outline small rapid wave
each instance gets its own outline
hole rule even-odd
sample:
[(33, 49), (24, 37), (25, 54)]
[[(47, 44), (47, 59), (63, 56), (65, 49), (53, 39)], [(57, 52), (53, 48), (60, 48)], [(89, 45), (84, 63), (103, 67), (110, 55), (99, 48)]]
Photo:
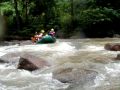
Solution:
[[(0, 90), (53, 90), (64, 89), (68, 87), (70, 85), (68, 84), (64, 84), (60, 82), (59, 81), (52, 78), (52, 73), (49, 72), (48, 74), (46, 71), (46, 74), (39, 73), (37, 74), (33, 72), (29, 72), (24, 70), (19, 70), (15, 69), (18, 67), (16, 67), (18, 62), (17, 63), (1, 64), (0, 65), (0, 74), (1, 72), (0, 79), (1, 77), (0, 82)], [(56, 52), (56, 54), (52, 56), (53, 57), (52, 58), (57, 55), (59, 54), (63, 55), (64, 53), (64, 55), (71, 51), (75, 49), (76, 48), (72, 46), (64, 42), (59, 44), (56, 44), (52, 45), (54, 44), (32, 45), (27, 45), (21, 46), (17, 45), (9, 46), (0, 47), (0, 51), (1, 51), (0, 55), (1, 57), (9, 53), (22, 52), (20, 53), (25, 52), (31, 52), (35, 53), (33, 52), (41, 53), (41, 55), (47, 53), (45, 52), (50, 52), (51, 54), (47, 56), (51, 56), (53, 54), (55, 54), (51, 52)], [(42, 56), (45, 57), (45, 56), (46, 55)], [(12, 58), (14, 58), (13, 56)]]
[[(0, 64), (0, 90), (119, 90), (120, 82), (120, 75), (119, 77), (120, 71), (120, 62), (118, 61), (112, 61), (112, 57), (113, 59), (119, 52), (108, 51), (104, 49), (104, 44), (108, 41), (101, 40), (100, 38), (97, 42), (97, 38), (96, 40), (89, 39), (85, 40), (81, 39), (83, 40), (77, 40), (77, 42), (73, 40), (62, 40), (57, 42), (53, 44), (49, 44), (29, 45), (21, 45), (21, 46), (17, 44), (16, 45), (6, 46), (0, 47), (0, 57), (4, 57), (7, 54), (11, 54), (12, 52), (12, 57), (8, 55), (8, 58), (4, 58), (7, 59), (19, 59), (20, 54), (29, 53), (35, 55), (39, 57), (48, 60), (51, 64), (52, 62), (51, 67), (44, 68), (41, 70), (39, 70), (31, 72), (24, 70), (20, 70), (16, 69), (17, 67), (18, 62), (14, 62), (4, 64)], [(82, 77), (83, 82), (77, 83), (77, 85), (72, 84), (74, 85), (70, 88), (71, 83), (62, 83), (59, 81), (53, 78), (53, 71), (58, 69), (59, 71), (61, 67), (62, 68), (63, 68), (63, 72), (67, 73), (67, 69), (68, 71), (70, 70), (74, 72), (74, 70), (82, 71), (81, 70), (81, 69), (85, 69), (86, 73), (84, 75), (88, 76), (88, 78), (84, 77), (83, 79)], [(95, 74), (94, 73), (90, 74), (91, 70), (98, 74), (93, 75)], [(95, 76), (91, 78), (90, 79), (91, 75)], [(15, 56), (14, 52), (15, 53), (17, 54)], [(85, 79), (86, 82), (84, 82), (84, 79)], [(116, 39), (115, 42), (117, 41)]]
[(64, 89), (68, 87), (69, 86), (68, 84), (64, 84), (56, 80), (52, 79), (52, 75), (51, 73), (49, 74), (45, 74), (41, 75), (43, 74), (38, 75), (34, 75), (29, 72), (25, 71), (17, 71), (17, 75), (16, 72), (13, 72), (7, 75), (6, 78), (0, 80), (2, 83), (1, 85), (0, 83), (0, 90), (51, 90)]
[[(94, 81), (95, 84), (92, 86), (90, 86), (89, 90), (112, 90), (110, 89), (115, 90), (119, 90), (120, 86), (120, 75), (119, 77), (120, 73), (120, 63), (119, 62), (117, 63), (110, 63), (106, 65), (103, 65), (104, 69), (103, 67), (104, 71), (105, 72), (101, 72), (97, 75), (95, 80)], [(87, 90), (89, 89), (84, 89)]]
[(74, 51), (75, 50), (75, 46), (71, 46), (70, 43), (62, 42), (63, 43), (49, 44), (42, 44), (38, 45), (40, 44), (36, 45), (27, 45), (21, 46), (17, 45), (9, 46), (0, 47), (0, 52), (1, 50), (0, 55), (1, 56), (7, 53), (18, 52), (26, 52), (24, 51), (31, 52), (35, 52), (36, 51), (43, 52), (47, 51), (47, 52), (51, 51), (51, 52), (55, 51), (56, 52), (67, 52)]
[(60, 82), (59, 81), (52, 78), (52, 73), (45, 73), (47, 74), (37, 73), (37, 74), (33, 72), (31, 72), (24, 70), (18, 70), (14, 68), (12, 67), (14, 66), (8, 66), (10, 67), (6, 69), (2, 69), (2, 68), (6, 68), (6, 66), (2, 67), (1, 66), (0, 71), (1, 75), (0, 76), (1, 80), (0, 78), (0, 90), (53, 90), (64, 89), (68, 87), (70, 85), (68, 84), (64, 84)]

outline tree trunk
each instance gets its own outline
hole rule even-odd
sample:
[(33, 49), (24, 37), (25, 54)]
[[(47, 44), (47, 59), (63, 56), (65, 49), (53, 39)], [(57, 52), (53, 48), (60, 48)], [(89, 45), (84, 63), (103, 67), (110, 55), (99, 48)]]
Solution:
[(27, 24), (28, 20), (28, 4), (29, 0), (25, 0), (25, 21)]
[(71, 30), (73, 30), (73, 25), (74, 13), (73, 0), (69, 0), (71, 1)]
[(14, 0), (14, 7), (16, 15), (17, 28), (19, 31), (20, 29), (20, 17), (19, 12), (17, 7), (18, 5), (17, 4), (17, 0)]
[(27, 25), (28, 19), (28, 8), (29, 0), (22, 0), (23, 4), (22, 10), (23, 12), (23, 17), (25, 17), (25, 22)]
[(0, 41), (3, 39), (6, 31), (6, 17), (2, 15), (0, 15)]

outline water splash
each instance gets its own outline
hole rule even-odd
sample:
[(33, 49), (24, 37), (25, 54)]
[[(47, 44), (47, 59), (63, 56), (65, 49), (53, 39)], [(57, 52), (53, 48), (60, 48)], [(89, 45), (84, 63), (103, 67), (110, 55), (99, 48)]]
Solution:
[[(88, 70), (93, 70), (97, 72), (98, 74), (93, 81), (94, 82), (86, 83), (85, 85), (81, 86), (82, 85), (74, 86), (72, 86), (77, 88), (71, 88), (68, 90), (111, 90), (109, 89), (114, 88), (113, 90), (120, 90), (115, 88), (118, 88), (119, 88), (120, 84), (120, 75), (119, 77), (120, 71), (120, 65), (119, 61), (109, 62), (109, 58), (111, 61), (113, 57), (115, 57), (118, 52), (113, 52), (105, 50), (103, 45), (108, 41), (100, 40), (94, 40), (88, 39), (86, 40), (77, 40), (81, 42), (69, 41), (58, 42), (54, 44), (31, 45), (26, 45), (22, 46), (16, 45), (0, 47), (0, 57), (5, 55), (6, 54), (16, 52), (26, 52), (34, 54), (32, 55), (37, 55), (46, 59), (53, 63), (54, 66), (46, 69), (38, 70), (36, 74), (36, 72), (30, 72), (23, 70), (18, 70), (16, 69), (16, 65), (15, 63), (7, 64), (0, 64), (0, 90), (60, 90), (67, 90), (65, 89), (69, 87), (69, 84), (64, 84), (52, 78), (52, 70), (54, 70), (56, 68), (62, 67), (66, 68), (70, 67), (75, 69), (79, 67), (84, 68)], [(99, 61), (103, 60), (103, 63), (99, 62)], [(105, 60), (108, 63), (104, 63)], [(58, 64), (54, 63), (57, 62), (58, 62)], [(113, 40), (112, 40), (113, 42), (115, 41)], [(115, 42), (117, 41), (116, 39)]]

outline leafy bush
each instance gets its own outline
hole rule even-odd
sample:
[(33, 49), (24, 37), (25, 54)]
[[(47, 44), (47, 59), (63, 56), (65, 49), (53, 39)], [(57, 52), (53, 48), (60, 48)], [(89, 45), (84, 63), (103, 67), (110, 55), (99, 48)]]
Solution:
[(81, 12), (79, 17), (80, 21), (80, 25), (81, 25), (85, 32), (88, 36), (94, 36), (92, 37), (96, 36), (101, 37), (108, 36), (110, 35), (111, 37), (113, 33), (114, 35), (115, 28), (112, 26), (115, 24), (113, 24), (115, 20), (117, 20), (120, 16), (120, 12), (119, 14), (116, 10), (105, 8), (96, 8), (94, 9), (88, 9)]

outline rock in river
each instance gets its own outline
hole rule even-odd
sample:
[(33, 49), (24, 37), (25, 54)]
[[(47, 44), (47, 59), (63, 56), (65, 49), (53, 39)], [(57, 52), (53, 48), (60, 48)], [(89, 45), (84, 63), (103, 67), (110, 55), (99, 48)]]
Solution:
[(95, 79), (97, 74), (98, 74), (96, 71), (83, 69), (81, 68), (75, 68), (77, 69), (71, 68), (62, 68), (64, 69), (59, 69), (53, 72), (53, 78), (54, 78), (64, 83), (74, 83), (72, 84), (78, 83), (85, 84), (87, 82), (91, 81)]
[(120, 60), (120, 54), (117, 54), (116, 58), (113, 59), (115, 60)]
[(8, 63), (8, 62), (0, 59), (0, 63)]
[(50, 64), (45, 60), (37, 57), (33, 55), (27, 54), (25, 54), (21, 56), (19, 61), (18, 68), (19, 69), (23, 69), (31, 71), (42, 68), (46, 66), (50, 66)]
[(115, 51), (120, 51), (120, 43), (107, 43), (104, 47), (106, 50)]

